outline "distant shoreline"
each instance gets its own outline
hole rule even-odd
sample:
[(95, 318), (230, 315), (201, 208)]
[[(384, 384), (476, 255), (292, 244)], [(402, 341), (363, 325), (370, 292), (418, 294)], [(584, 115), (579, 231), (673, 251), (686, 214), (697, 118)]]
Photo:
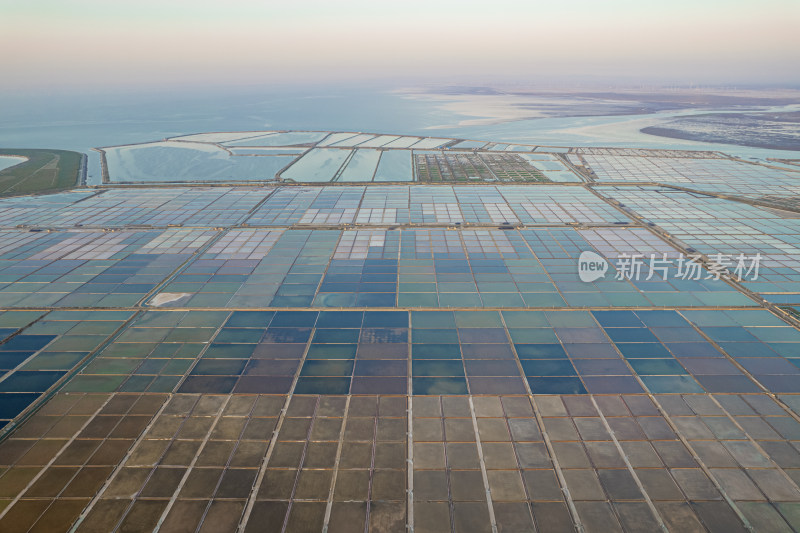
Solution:
[(752, 141), (733, 138), (723, 135), (712, 135), (703, 133), (693, 132), (660, 126), (652, 126), (639, 129), (640, 132), (645, 134), (659, 137), (700, 142), (731, 145), (755, 148), (786, 151), (796, 151), (800, 150), (800, 145), (796, 142), (786, 142)]

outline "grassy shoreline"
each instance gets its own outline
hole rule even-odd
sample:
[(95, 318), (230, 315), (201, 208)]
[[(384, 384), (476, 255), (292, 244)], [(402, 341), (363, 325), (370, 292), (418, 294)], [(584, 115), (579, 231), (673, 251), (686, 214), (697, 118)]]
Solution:
[(37, 149), (13, 149), (5, 148), (0, 150), (0, 155), (28, 157), (27, 161), (0, 171), (0, 197), (5, 197), (41, 193), (55, 192), (72, 188), (79, 184), (83, 153), (63, 150)]

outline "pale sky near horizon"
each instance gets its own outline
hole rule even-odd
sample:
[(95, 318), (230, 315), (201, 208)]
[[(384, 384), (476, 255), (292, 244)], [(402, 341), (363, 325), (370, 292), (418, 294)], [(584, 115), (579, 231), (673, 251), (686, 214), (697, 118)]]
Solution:
[(291, 3), (268, 0), (231, 0), (225, 3), (205, 0), (0, 0), (0, 48), (3, 52), (1, 87), (9, 89), (47, 84), (107, 86), (190, 83), (253, 84), (260, 83), (339, 82), (401, 78), (446, 82), (453, 77), (486, 81), (490, 78), (539, 81), (568, 77), (596, 77), (640, 82), (800, 84), (800, 0), (659, 0), (565, 0), (544, 2), (511, 0), (408, 0), (393, 2), (373, 0), (309, 0)]

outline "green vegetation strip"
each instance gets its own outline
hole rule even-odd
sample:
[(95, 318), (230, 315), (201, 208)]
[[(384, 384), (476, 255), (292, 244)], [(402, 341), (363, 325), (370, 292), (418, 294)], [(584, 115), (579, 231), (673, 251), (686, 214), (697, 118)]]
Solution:
[(77, 152), (58, 150), (32, 149), (0, 149), (0, 155), (10, 155), (23, 156), (29, 158), (25, 162), (0, 171), (0, 197), (22, 195), (43, 192), (52, 192), (75, 187), (78, 182), (82, 154)]

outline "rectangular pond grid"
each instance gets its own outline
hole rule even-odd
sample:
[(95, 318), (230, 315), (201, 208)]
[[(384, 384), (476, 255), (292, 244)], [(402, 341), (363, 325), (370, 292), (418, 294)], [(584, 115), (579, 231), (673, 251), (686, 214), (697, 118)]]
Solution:
[[(748, 296), (742, 286), (777, 304), (798, 304), (796, 213), (633, 182), (672, 183), (701, 191), (787, 199), (796, 193), (794, 173), (727, 159), (721, 154), (617, 149), (565, 149), (479, 142), (482, 152), (450, 150), (451, 139), (326, 132), (246, 132), (190, 136), (174, 142), (218, 142), (260, 154), (308, 152), (287, 176), (342, 183), (321, 186), (115, 188), (0, 200), (0, 531), (429, 532), (487, 532), (800, 531), (800, 332), (783, 311)], [(762, 254), (760, 278), (731, 284), (713, 279), (705, 269), (699, 279), (664, 278), (647, 266), (650, 254), (671, 259), (696, 251), (706, 254)], [(584, 283), (577, 274), (580, 253), (593, 252), (610, 264), (604, 277)], [(624, 254), (644, 255), (640, 276), (615, 280)], [(431, 180), (463, 180), (465, 184), (381, 185), (374, 181), (412, 181), (415, 171)], [(589, 168), (605, 186), (582, 185)], [(574, 183), (519, 183), (549, 179)], [(565, 160), (585, 174), (579, 179)]]
[[(376, 307), (381, 308), (454, 307), (524, 307), (647, 306), (752, 306), (756, 303), (722, 280), (713, 280), (705, 270), (699, 279), (679, 279), (651, 270), (645, 261), (638, 276), (618, 278), (618, 257), (630, 252), (676, 259), (678, 250), (643, 228), (609, 228), (594, 229), (454, 230), (417, 228), (397, 230), (269, 229), (238, 230), (225, 234), (203, 254), (193, 256), (190, 262), (164, 285), (149, 305), (199, 308), (208, 307)], [(606, 276), (593, 282), (582, 282), (576, 270), (580, 253), (589, 250), (606, 257), (610, 264)], [(234, 257), (240, 242), (258, 242), (258, 247)], [(223, 246), (233, 246), (230, 252), (219, 254)]]
[(622, 203), (649, 222), (653, 223), (690, 248), (713, 258), (719, 255), (735, 267), (737, 257), (741, 254), (749, 257), (760, 256), (757, 279), (746, 279), (742, 285), (773, 302), (783, 304), (800, 302), (800, 215), (713, 197), (666, 189), (650, 188), (613, 188), (599, 187), (601, 193)]

